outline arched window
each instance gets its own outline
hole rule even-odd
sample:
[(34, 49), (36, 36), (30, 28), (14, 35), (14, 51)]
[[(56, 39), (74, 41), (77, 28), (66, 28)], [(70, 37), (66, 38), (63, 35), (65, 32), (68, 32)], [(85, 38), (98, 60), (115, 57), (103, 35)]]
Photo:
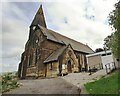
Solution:
[(70, 51), (69, 49), (68, 53), (71, 58), (72, 53), (71, 49)]
[(33, 26), (32, 29), (35, 30), (36, 28), (36, 26)]

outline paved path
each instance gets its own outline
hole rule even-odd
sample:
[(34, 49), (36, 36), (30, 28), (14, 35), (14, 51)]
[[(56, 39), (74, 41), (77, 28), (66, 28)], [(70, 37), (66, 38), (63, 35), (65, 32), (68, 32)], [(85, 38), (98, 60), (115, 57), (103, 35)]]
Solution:
[(46, 79), (30, 80), (20, 80), (19, 83), (24, 84), (24, 85), (19, 88), (13, 89), (12, 91), (5, 93), (8, 94), (79, 94), (78, 89), (79, 88), (67, 82), (61, 78), (54, 78), (52, 79)]
[(81, 94), (87, 94), (87, 92), (84, 87), (84, 84), (88, 83), (86, 82), (91, 82), (95, 80), (100, 78), (102, 76), (106, 75), (106, 74), (105, 70), (101, 70), (91, 75), (88, 74), (90, 73), (83, 73), (85, 72), (79, 73), (72, 73), (67, 75), (63, 77), (54, 78), (50, 79), (45, 79), (29, 80), (21, 80), (18, 82), (22, 84), (23, 85), (19, 88), (17, 88), (11, 91), (6, 93), (7, 94), (79, 94), (80, 92), (79, 88), (80, 90), (81, 88)]
[(95, 73), (94, 73), (91, 75), (89, 75), (89, 73), (82, 72), (80, 73), (74, 73), (68, 74), (68, 75), (61, 78), (65, 79), (67, 82), (71, 83), (76, 86), (80, 88), (81, 90), (81, 94), (88, 94), (86, 90), (85, 89), (84, 84), (86, 84), (86, 83), (94, 81), (99, 79), (103, 76), (107, 74), (106, 73), (104, 69), (102, 70), (100, 70)]

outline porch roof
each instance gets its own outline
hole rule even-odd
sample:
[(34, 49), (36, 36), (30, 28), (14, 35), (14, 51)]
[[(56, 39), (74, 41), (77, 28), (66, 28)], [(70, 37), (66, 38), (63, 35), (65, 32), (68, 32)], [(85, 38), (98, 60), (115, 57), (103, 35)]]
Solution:
[(67, 47), (68, 46), (63, 46), (63, 47), (58, 49), (55, 51), (50, 55), (48, 57), (43, 63), (45, 64), (51, 62), (57, 61), (59, 56), (60, 56)]

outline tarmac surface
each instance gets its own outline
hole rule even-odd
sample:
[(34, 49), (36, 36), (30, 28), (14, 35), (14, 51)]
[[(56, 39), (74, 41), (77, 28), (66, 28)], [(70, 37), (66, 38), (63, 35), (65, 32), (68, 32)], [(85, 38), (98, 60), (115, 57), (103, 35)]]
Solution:
[(21, 80), (18, 82), (22, 85), (18, 88), (14, 89), (9, 92), (4, 93), (6, 94), (79, 94), (79, 90), (78, 87), (77, 87), (72, 84), (68, 82), (67, 82), (61, 78), (53, 78), (51, 79), (46, 79), (30, 80)]
[(90, 74), (85, 72), (77, 73), (71, 73), (65, 76), (56, 78), (47, 79), (43, 79), (29, 80), (21, 80), (17, 83), (20, 83), (21, 86), (18, 88), (14, 89), (9, 92), (4, 93), (7, 94), (88, 94), (86, 90), (85, 89), (84, 84), (86, 84), (86, 83), (94, 81), (102, 77), (103, 76), (107, 75), (106, 74), (105, 70), (101, 70), (91, 75), (88, 75)]
[(84, 84), (89, 83), (87, 82), (92, 82), (99, 79), (103, 76), (107, 75), (105, 69), (101, 69), (103, 70), (100, 70), (96, 72), (91, 75), (89, 75), (90, 73), (83, 72), (79, 73), (72, 73), (67, 75), (63, 77), (62, 78), (68, 82), (76, 86), (81, 89), (81, 94), (88, 94), (84, 86)]

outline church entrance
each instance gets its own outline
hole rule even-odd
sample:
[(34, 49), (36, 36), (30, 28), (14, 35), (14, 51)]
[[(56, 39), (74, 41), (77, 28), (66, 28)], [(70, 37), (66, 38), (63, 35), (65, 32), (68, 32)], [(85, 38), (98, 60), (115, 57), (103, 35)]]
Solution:
[(72, 69), (71, 62), (69, 59), (67, 66), (68, 73), (72, 73)]

